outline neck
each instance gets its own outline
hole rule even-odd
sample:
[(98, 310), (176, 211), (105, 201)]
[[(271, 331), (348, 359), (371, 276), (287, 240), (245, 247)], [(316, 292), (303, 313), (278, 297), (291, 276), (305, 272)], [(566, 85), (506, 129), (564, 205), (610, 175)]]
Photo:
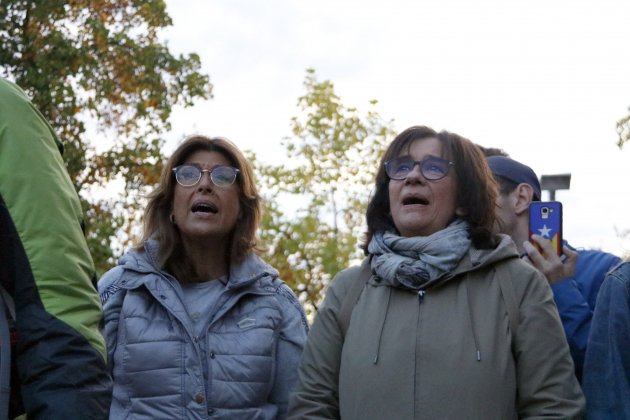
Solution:
[(519, 218), (517, 225), (515, 227), (514, 231), (510, 233), (510, 235), (515, 243), (517, 247), (519, 254), (525, 252), (523, 245), (524, 242), (529, 240), (529, 225), (528, 218), (527, 213), (525, 218)]
[(223, 241), (216, 243), (202, 243), (184, 240), (184, 247), (186, 256), (190, 261), (194, 267), (199, 279), (202, 280), (214, 279), (228, 275), (229, 265), (228, 261), (227, 250)]

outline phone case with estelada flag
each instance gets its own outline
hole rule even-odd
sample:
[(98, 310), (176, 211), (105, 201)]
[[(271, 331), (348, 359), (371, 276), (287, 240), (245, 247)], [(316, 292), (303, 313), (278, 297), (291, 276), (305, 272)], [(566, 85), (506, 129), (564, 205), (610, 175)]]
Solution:
[(529, 210), (529, 229), (530, 235), (538, 235), (551, 241), (553, 247), (558, 255), (562, 255), (562, 203), (555, 201), (547, 202), (531, 202)]

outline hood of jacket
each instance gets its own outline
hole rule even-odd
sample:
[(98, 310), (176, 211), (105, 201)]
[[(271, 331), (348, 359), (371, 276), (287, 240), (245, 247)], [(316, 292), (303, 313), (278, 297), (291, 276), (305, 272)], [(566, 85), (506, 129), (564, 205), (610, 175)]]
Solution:
[(510, 236), (503, 234), (497, 234), (500, 240), (495, 248), (491, 249), (479, 249), (471, 246), (468, 252), (464, 256), (453, 272), (444, 276), (444, 282), (456, 276), (492, 265), (503, 260), (519, 256), (517, 248)]
[[(235, 289), (247, 286), (262, 278), (267, 277), (274, 279), (278, 278), (278, 271), (266, 263), (254, 253), (250, 253), (242, 262), (230, 264), (230, 271), (227, 286), (228, 289)], [(154, 273), (172, 279), (172, 276), (159, 267), (158, 261), (159, 243), (153, 239), (145, 242), (143, 251), (131, 250), (124, 255), (119, 261), (119, 265), (126, 270), (142, 274)], [(129, 282), (127, 286), (128, 288), (139, 286), (133, 282), (142, 282), (147, 276), (134, 276)]]

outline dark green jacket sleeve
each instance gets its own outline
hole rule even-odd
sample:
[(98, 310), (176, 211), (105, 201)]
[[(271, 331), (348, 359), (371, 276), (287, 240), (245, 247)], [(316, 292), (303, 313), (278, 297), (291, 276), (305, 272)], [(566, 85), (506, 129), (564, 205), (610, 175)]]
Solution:
[(102, 313), (99, 299), (92, 283), (94, 268), (81, 227), (82, 214), (79, 199), (63, 163), (58, 140), (48, 123), (18, 87), (0, 78), (0, 282), (13, 298), (16, 311), (17, 346), (12, 356), (16, 362), (23, 402), (29, 419), (107, 418), (111, 395), (111, 381), (107, 372), (105, 345), (98, 328)]

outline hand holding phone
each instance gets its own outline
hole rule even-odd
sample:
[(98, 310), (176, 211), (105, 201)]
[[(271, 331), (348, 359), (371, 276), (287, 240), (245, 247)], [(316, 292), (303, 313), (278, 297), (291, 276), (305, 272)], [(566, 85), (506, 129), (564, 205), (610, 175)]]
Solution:
[(529, 212), (529, 233), (530, 241), (523, 244), (528, 254), (528, 261), (543, 273), (551, 283), (574, 276), (577, 257), (577, 253), (562, 245), (562, 203), (554, 202), (531, 202)]
[(578, 254), (566, 246), (563, 247), (563, 254), (558, 256), (552, 246), (550, 241), (538, 235), (533, 235), (531, 241), (526, 241), (522, 244), (528, 256), (524, 259), (531, 264), (545, 275), (550, 284), (569, 278), (574, 277)]
[[(562, 203), (555, 201), (549, 202), (531, 202), (529, 209), (529, 238), (533, 235), (538, 235), (550, 241), (555, 251), (558, 256), (562, 255)], [(542, 253), (542, 249), (533, 241), (537, 247), (538, 251)]]

